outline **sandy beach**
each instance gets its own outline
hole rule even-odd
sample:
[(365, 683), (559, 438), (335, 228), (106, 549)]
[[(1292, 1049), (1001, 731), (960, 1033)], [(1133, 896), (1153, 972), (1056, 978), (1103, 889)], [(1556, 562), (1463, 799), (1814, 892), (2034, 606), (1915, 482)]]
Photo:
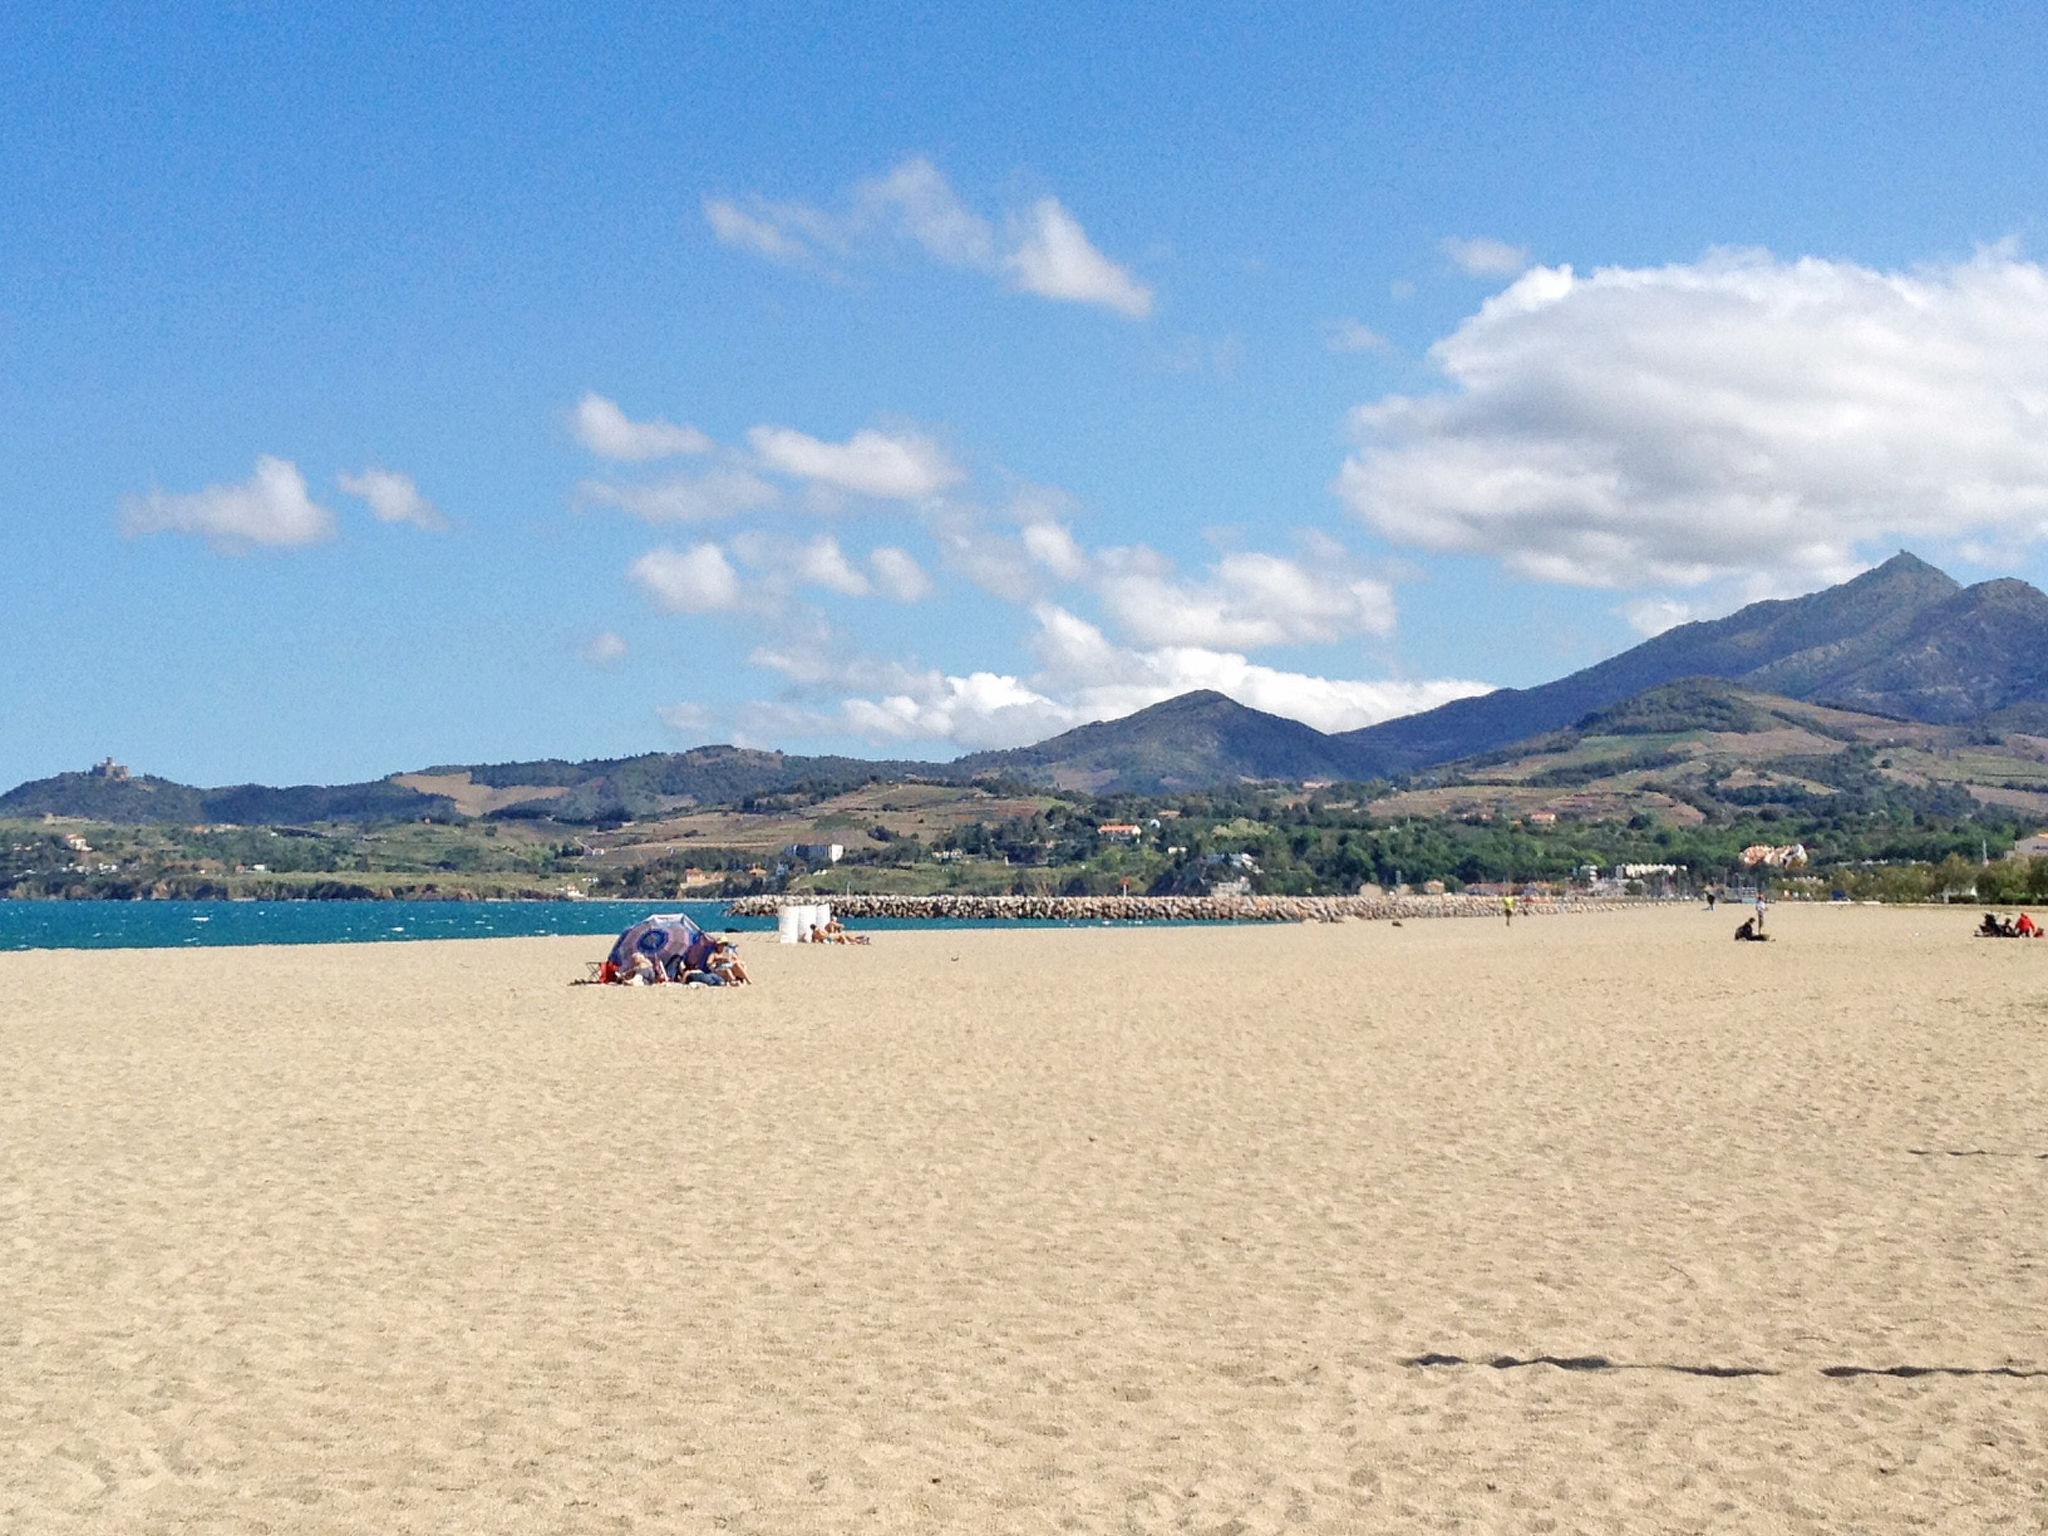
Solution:
[(1973, 913), (1780, 908), (1772, 946), (1734, 946), (1731, 912), (1246, 929), (886, 933), (867, 949), (745, 947), (760, 985), (739, 992), (568, 987), (603, 941), (568, 939), (0, 957), (0, 1529), (13, 1532), (1777, 1531), (2044, 1530), (2048, 1519), (2048, 945), (1972, 942)]

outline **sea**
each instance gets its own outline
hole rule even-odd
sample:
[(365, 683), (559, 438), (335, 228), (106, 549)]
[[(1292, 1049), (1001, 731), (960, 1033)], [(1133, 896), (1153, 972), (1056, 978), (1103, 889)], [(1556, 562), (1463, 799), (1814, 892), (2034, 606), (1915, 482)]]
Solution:
[[(0, 950), (225, 947), (265, 944), (298, 945), (560, 935), (614, 936), (652, 912), (685, 912), (709, 931), (772, 932), (773, 917), (733, 917), (724, 902), (708, 901), (134, 901), (0, 901)], [(862, 919), (856, 924), (861, 931), (997, 926), (985, 920)], [(1084, 921), (1003, 921), (1005, 927), (1093, 926)]]

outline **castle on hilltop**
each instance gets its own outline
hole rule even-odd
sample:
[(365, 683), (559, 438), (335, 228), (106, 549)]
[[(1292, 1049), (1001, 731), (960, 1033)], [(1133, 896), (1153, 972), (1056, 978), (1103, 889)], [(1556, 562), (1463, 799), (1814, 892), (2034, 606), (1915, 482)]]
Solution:
[(131, 775), (127, 766), (120, 763), (109, 756), (93, 766), (89, 771), (92, 777), (116, 781), (127, 781)]

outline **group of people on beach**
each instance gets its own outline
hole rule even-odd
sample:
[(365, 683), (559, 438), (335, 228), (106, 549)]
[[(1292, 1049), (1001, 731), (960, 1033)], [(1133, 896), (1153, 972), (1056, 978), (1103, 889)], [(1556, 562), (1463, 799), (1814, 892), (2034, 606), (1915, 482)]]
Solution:
[(815, 925), (798, 934), (798, 942), (818, 944), (867, 944), (872, 942), (867, 935), (852, 933), (836, 916), (821, 925)]
[(751, 979), (739, 957), (737, 946), (727, 939), (712, 940), (708, 950), (693, 964), (687, 955), (664, 961), (644, 953), (634, 953), (624, 964), (615, 967), (608, 960), (604, 968), (613, 975), (600, 975), (599, 980), (633, 985), (646, 984), (679, 984), (703, 986), (733, 986), (750, 984)]
[(2044, 929), (2025, 912), (2020, 913), (2016, 921), (2009, 917), (2002, 920), (1993, 912), (1987, 910), (1974, 936), (1992, 938), (2039, 938), (2044, 936)]

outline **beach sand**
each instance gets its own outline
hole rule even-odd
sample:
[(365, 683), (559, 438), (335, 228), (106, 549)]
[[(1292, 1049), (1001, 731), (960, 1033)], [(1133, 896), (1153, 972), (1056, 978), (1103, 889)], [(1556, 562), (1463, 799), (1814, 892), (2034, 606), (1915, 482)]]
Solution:
[(0, 957), (0, 1531), (36, 1532), (2041, 1531), (2048, 1519), (2048, 945), (1971, 941), (1975, 913), (1778, 908), (1771, 947), (1729, 943), (1738, 911), (1252, 929), (884, 933), (870, 949), (746, 948), (760, 985), (740, 992), (567, 987), (604, 942), (575, 939)]

